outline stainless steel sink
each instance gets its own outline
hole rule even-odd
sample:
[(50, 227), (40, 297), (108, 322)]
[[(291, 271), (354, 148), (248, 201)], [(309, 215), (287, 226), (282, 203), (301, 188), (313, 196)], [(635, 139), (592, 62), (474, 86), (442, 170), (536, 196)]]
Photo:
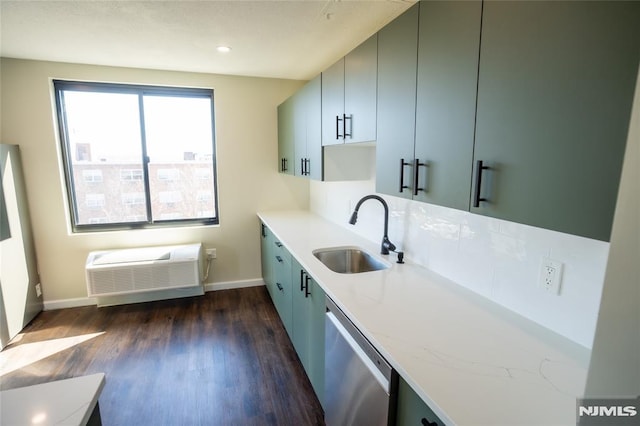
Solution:
[(362, 249), (355, 247), (337, 247), (333, 248), (329, 248), (314, 250), (313, 255), (332, 271), (339, 273), (349, 274), (367, 272), (387, 269), (390, 265), (383, 261), (376, 258)]

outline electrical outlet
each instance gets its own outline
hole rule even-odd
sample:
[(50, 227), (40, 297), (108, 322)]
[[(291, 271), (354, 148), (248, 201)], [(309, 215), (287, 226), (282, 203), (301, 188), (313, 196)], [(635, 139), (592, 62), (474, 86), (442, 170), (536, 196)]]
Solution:
[(543, 258), (541, 264), (539, 278), (539, 286), (544, 290), (555, 295), (559, 295), (562, 278), (562, 271), (563, 265), (561, 262), (547, 258)]
[(211, 249), (206, 249), (207, 258), (210, 259), (214, 259), (217, 257), (216, 248), (209, 248)]
[(42, 293), (41, 286), (41, 284), (39, 283), (35, 285), (35, 288), (37, 297), (41, 297)]

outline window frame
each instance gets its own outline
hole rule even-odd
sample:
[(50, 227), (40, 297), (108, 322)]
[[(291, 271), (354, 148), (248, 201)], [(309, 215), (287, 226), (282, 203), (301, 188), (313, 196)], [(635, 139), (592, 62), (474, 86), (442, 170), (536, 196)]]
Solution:
[[(208, 88), (202, 88), (95, 82), (54, 79), (52, 81), (55, 99), (56, 113), (65, 179), (65, 186), (71, 223), (71, 228), (74, 233), (172, 227), (220, 225), (219, 215), (216, 142), (214, 89)], [(140, 140), (142, 152), (141, 164), (147, 217), (147, 221), (109, 223), (105, 224), (79, 223), (78, 202), (83, 202), (76, 197), (76, 185), (73, 173), (73, 156), (67, 130), (67, 118), (64, 106), (63, 94), (65, 90), (108, 93), (136, 94), (138, 98)], [(208, 98), (211, 103), (211, 114), (212, 156), (211, 160), (212, 174), (209, 178), (212, 184), (213, 192), (213, 216), (205, 218), (198, 217), (186, 219), (153, 219), (151, 201), (150, 164), (145, 133), (143, 99), (144, 95)]]

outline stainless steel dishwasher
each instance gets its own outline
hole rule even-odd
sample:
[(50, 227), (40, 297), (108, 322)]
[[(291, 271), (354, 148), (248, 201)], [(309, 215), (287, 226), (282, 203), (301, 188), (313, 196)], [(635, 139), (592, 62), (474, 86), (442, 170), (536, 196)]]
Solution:
[(398, 375), (387, 362), (358, 330), (328, 296), (326, 302), (327, 310), (325, 322), (325, 422), (329, 426), (391, 425), (395, 423), (396, 395)]

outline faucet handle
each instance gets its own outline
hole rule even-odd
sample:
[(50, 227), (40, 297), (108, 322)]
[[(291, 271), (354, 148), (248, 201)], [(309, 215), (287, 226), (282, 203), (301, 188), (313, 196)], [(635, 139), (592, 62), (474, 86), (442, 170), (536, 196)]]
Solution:
[(397, 254), (397, 259), (396, 263), (401, 264), (405, 263), (404, 262), (404, 253), (402, 251), (398, 251)]

